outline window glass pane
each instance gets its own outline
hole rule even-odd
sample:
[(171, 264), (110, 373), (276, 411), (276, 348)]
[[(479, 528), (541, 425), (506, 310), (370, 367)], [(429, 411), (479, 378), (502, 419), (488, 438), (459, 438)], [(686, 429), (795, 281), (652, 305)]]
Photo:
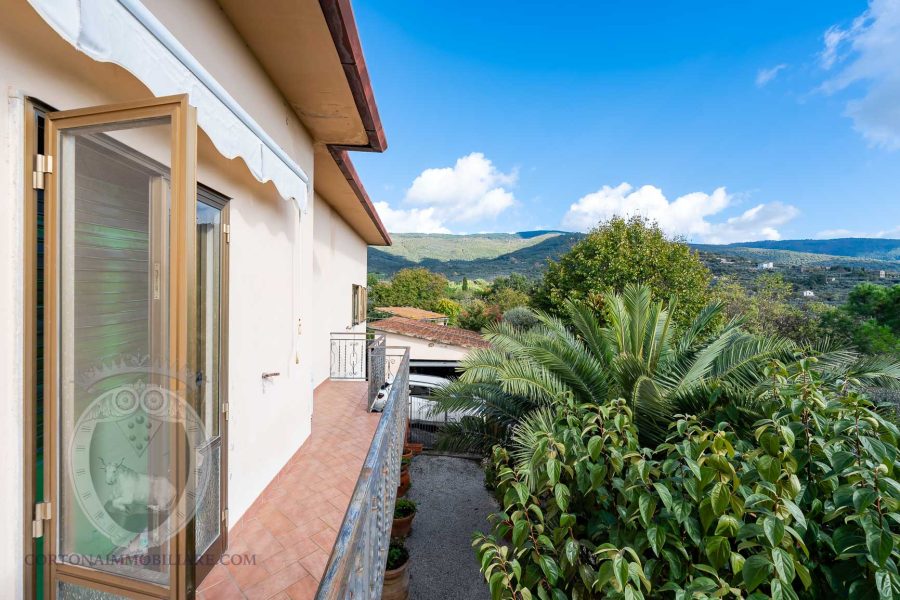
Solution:
[(426, 397), (430, 396), (431, 392), (431, 388), (423, 386), (410, 386), (410, 394), (419, 397)]
[(129, 124), (64, 130), (59, 137), (60, 288), (59, 305), (60, 358), (59, 367), (59, 496), (58, 545), (60, 560), (165, 585), (168, 581), (168, 539), (182, 526), (174, 516), (178, 490), (186, 486), (174, 480), (171, 467), (172, 434), (179, 429), (168, 411), (176, 400), (168, 364), (168, 245), (171, 128), (167, 118)]
[(201, 198), (197, 205), (196, 239), (197, 249), (197, 356), (196, 363), (197, 371), (199, 416), (206, 433), (207, 441), (196, 450), (197, 462), (206, 468), (198, 472), (208, 476), (208, 483), (199, 480), (195, 481), (196, 489), (201, 492), (196, 498), (195, 547), (197, 556), (202, 556), (221, 534), (221, 516), (220, 477), (221, 469), (220, 402), (221, 310), (222, 212), (219, 208), (203, 203)]

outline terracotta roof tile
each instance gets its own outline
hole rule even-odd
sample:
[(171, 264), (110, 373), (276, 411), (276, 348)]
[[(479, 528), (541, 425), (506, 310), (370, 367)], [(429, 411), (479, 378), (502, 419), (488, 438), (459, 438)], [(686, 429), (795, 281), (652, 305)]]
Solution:
[(395, 316), (418, 320), (441, 319), (448, 319), (447, 315), (418, 308), (412, 307), (402, 307), (391, 306), (387, 307), (376, 307), (376, 311), (387, 313)]
[(479, 333), (464, 329), (434, 323), (430, 322), (399, 317), (391, 317), (370, 323), (368, 327), (376, 331), (388, 332), (446, 344), (474, 348), (483, 348), (491, 346)]

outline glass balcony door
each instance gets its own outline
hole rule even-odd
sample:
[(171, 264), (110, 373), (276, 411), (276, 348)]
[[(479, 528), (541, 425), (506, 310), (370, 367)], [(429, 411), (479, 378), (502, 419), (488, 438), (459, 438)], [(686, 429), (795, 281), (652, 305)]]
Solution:
[(47, 486), (51, 505), (47, 542), (51, 557), (49, 597), (62, 599), (132, 597), (185, 598), (193, 575), (193, 545), (188, 537), (198, 498), (210, 479), (198, 462), (195, 450), (205, 442), (205, 430), (196, 410), (196, 307), (191, 300), (196, 283), (194, 246), (196, 211), (196, 128), (193, 110), (182, 96), (137, 103), (50, 113), (47, 118), (48, 150), (54, 165), (46, 200), (45, 274), (45, 386), (48, 408)]
[[(198, 496), (194, 530), (196, 557), (196, 580), (198, 585), (213, 567), (227, 546), (227, 475), (227, 413), (226, 409), (227, 379), (225, 354), (227, 347), (226, 326), (227, 321), (228, 219), (227, 199), (205, 188), (199, 188), (198, 193), (196, 228), (196, 252), (197, 274), (196, 297), (197, 331), (196, 359), (198, 390), (197, 396), (199, 417), (207, 433), (204, 444), (196, 449), (199, 464), (205, 465), (209, 480), (202, 495)], [(202, 485), (202, 481), (195, 481), (197, 487)]]

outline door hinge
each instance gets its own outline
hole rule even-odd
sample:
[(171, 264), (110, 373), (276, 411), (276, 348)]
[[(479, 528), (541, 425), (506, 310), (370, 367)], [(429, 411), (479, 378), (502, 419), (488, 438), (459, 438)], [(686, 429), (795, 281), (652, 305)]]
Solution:
[(222, 515), (221, 517), (223, 522), (227, 524), (228, 514), (228, 509), (226, 508), (222, 510)]
[(49, 520), (52, 514), (50, 502), (35, 503), (34, 512), (34, 518), (32, 524), (32, 538), (41, 538), (44, 534), (44, 521)]
[(228, 421), (229, 417), (229, 402), (228, 404), (227, 402), (222, 404), (222, 411), (224, 415), (225, 420)]
[(225, 237), (225, 241), (226, 243), (230, 243), (230, 224), (226, 223), (224, 224), (223, 225), (223, 230)]
[(53, 157), (49, 155), (36, 154), (34, 158), (33, 181), (33, 189), (38, 189), (43, 190), (45, 187), (45, 175), (48, 174), (53, 173)]

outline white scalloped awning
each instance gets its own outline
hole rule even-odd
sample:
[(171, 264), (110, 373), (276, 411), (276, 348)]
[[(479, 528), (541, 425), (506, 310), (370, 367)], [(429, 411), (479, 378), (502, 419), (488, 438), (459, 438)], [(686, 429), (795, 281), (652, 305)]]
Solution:
[(204, 130), (220, 153), (230, 159), (240, 157), (245, 161), (255, 178), (261, 182), (272, 181), (280, 195), (295, 202), (300, 210), (306, 207), (309, 177), (227, 92), (139, 0), (28, 0), (36, 11), (57, 33), (78, 50), (97, 61), (114, 63), (129, 71), (142, 82), (157, 96), (187, 93), (191, 104), (197, 108), (198, 125)]

